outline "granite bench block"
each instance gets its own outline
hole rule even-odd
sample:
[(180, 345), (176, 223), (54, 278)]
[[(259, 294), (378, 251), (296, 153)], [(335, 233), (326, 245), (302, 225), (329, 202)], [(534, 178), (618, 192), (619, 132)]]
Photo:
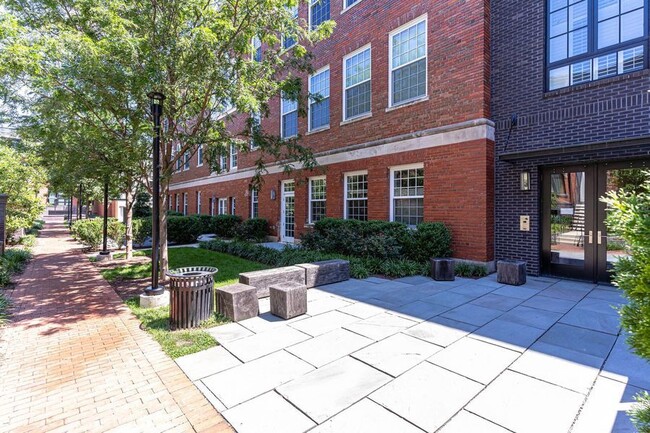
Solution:
[(290, 319), (301, 315), (307, 313), (307, 287), (304, 285), (284, 285), (280, 286), (271, 286), (269, 290), (270, 292), (270, 310), (273, 315), (286, 319)]
[(497, 262), (497, 282), (503, 284), (519, 286), (526, 283), (526, 261), (506, 260), (501, 260)]
[(305, 275), (305, 283), (308, 288), (316, 287), (348, 280), (350, 279), (350, 265), (348, 261), (339, 259), (334, 259), (330, 260), (322, 261), (312, 263), (308, 263), (296, 265), (296, 266), (304, 269)]
[(439, 281), (455, 281), (455, 262), (453, 259), (445, 258), (431, 258), (431, 275), (434, 280)]
[(256, 288), (258, 298), (269, 297), (269, 288), (273, 285), (305, 285), (305, 269), (294, 266), (285, 267), (265, 270), (242, 273), (239, 276), (239, 282)]
[(259, 306), (256, 287), (238, 283), (231, 285), (222, 287), (216, 290), (217, 304), (217, 311), (233, 321), (236, 322), (258, 316)]

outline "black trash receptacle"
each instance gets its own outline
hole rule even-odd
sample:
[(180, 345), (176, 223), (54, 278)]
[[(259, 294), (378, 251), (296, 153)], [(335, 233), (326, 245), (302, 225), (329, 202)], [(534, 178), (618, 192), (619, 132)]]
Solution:
[(168, 271), (167, 275), (170, 279), (169, 285), (170, 297), (170, 329), (183, 329), (197, 327), (204, 321), (210, 318), (214, 310), (214, 296), (213, 292), (214, 276), (219, 270), (213, 267), (186, 267)]

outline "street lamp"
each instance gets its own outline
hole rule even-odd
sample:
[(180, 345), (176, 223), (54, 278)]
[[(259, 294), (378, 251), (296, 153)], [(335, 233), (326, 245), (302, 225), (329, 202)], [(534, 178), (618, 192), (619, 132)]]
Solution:
[(152, 285), (143, 291), (149, 296), (160, 295), (164, 293), (164, 288), (159, 286), (159, 267), (160, 229), (159, 225), (160, 213), (160, 188), (159, 183), (160, 179), (160, 121), (163, 111), (163, 103), (165, 96), (159, 92), (151, 92), (146, 95), (149, 97), (154, 126), (153, 149), (153, 177), (152, 182), (153, 202), (152, 225)]

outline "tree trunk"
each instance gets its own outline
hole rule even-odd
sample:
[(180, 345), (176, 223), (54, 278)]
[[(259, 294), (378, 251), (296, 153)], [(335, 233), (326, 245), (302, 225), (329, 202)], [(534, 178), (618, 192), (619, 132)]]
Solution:
[(126, 229), (125, 234), (125, 248), (126, 260), (131, 260), (133, 257), (133, 207), (135, 200), (135, 195), (133, 192), (133, 183), (130, 179), (127, 183), (125, 194), (126, 207), (125, 222)]

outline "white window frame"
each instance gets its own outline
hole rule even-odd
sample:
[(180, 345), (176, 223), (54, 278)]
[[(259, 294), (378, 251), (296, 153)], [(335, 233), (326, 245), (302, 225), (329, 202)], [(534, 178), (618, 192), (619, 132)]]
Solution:
[[(428, 14), (424, 14), (393, 30), (389, 34), (388, 76), (389, 92), (388, 91), (389, 107), (396, 107), (404, 105), (426, 98), (428, 95), (428, 38)], [(404, 30), (417, 25), (424, 20), (425, 23), (425, 92), (424, 94), (408, 100), (402, 101), (397, 104), (393, 104), (393, 92), (392, 73), (394, 69), (392, 65), (393, 45), (393, 36), (398, 33)], [(422, 59), (416, 59), (406, 64), (399, 66), (400, 69)]]
[(252, 60), (256, 62), (258, 62), (255, 58), (256, 53), (258, 48), (260, 49), (260, 62), (262, 59), (262, 51), (261, 53), (262, 44), (260, 39), (258, 36), (254, 36), (251, 41), (252, 49)]
[[(283, 34), (282, 33), (281, 42), (282, 51), (285, 52), (290, 50), (297, 45), (298, 41), (297, 40), (297, 35), (294, 39), (294, 44), (290, 46), (285, 48), (284, 45), (285, 35)], [(293, 17), (296, 21), (299, 17), (299, 8), (297, 4), (296, 6), (291, 8), (286, 8), (289, 9), (294, 9), (294, 15)]]
[(236, 215), (236, 197), (231, 197), (230, 200), (230, 214), (232, 215)]
[(183, 215), (186, 216), (188, 215), (188, 193), (183, 193)]
[(280, 100), (280, 114), (281, 112), (280, 120), (280, 135), (281, 139), (290, 139), (298, 136), (298, 134), (297, 133), (291, 136), (284, 137), (284, 131), (283, 120), (284, 116), (298, 111), (298, 105), (297, 101), (293, 101), (291, 102), (296, 102), (296, 109), (285, 113), (284, 110), (284, 105), (283, 100), (289, 100), (285, 98), (284, 99), (283, 93), (281, 93)]
[(231, 143), (230, 148), (230, 170), (237, 170), (238, 164), (238, 150), (236, 145)]
[[(325, 202), (325, 206), (327, 206), (327, 179), (325, 175), (321, 176), (309, 177), (308, 190), (308, 224), (314, 224), (313, 220), (312, 209), (312, 202), (314, 201)], [(314, 200), (312, 196), (312, 182), (318, 180), (325, 180), (325, 199)]]
[[(261, 130), (261, 122), (262, 118), (261, 113), (252, 113), (250, 114), (251, 120), (251, 128), (253, 127), (253, 123), (257, 123), (259, 129)], [(253, 135), (253, 131), (251, 130), (250, 146), (249, 146), (251, 151), (253, 151), (259, 149), (259, 145), (256, 144)]]
[(210, 216), (215, 216), (215, 204), (216, 200), (215, 197), (211, 197), (210, 200), (210, 208), (209, 213), (210, 211)]
[[(348, 177), (357, 176), (363, 175), (368, 176), (368, 170), (363, 170), (359, 171), (348, 172), (344, 173), (344, 185), (343, 192), (344, 198), (343, 196), (344, 206), (344, 219), (348, 219), (348, 196), (347, 198), (348, 190)], [(366, 203), (368, 203), (368, 197), (365, 198)], [(355, 200), (360, 200), (359, 198)]]
[[(396, 171), (408, 170), (413, 169), (424, 169), (424, 163), (417, 163), (413, 164), (390, 167), (389, 186), (390, 200), (389, 209), (390, 207), (389, 214), (390, 216), (389, 221), (394, 222), (394, 175)], [(422, 198), (424, 201), (424, 195), (420, 196), (413, 196), (409, 198)], [(424, 220), (424, 214), (423, 217)]]
[[(177, 160), (176, 161), (176, 167), (175, 171), (178, 172), (182, 171), (184, 160), (183, 162), (184, 156), (179, 156)], [(175, 157), (179, 155), (180, 154), (181, 146), (180, 144), (176, 144), (175, 151), (174, 150), (172, 156)]]
[(219, 198), (218, 201), (218, 213), (219, 215), (223, 215), (227, 214), (227, 209), (228, 207), (227, 202), (227, 198)]
[[(342, 65), (343, 73), (342, 87), (343, 89), (342, 101), (343, 111), (342, 116), (344, 121), (355, 119), (372, 115), (372, 49), (371, 44), (367, 44), (343, 57)], [(366, 81), (370, 81), (371, 90), (370, 95), (370, 104), (371, 106), (370, 111), (356, 116), (347, 117), (347, 103), (346, 93), (348, 89), (346, 86), (347, 71), (346, 64), (347, 60), (367, 50), (370, 50), (370, 78)], [(357, 86), (366, 82), (364, 81), (353, 85)], [(363, 0), (358, 0), (359, 2)]]
[[(308, 20), (309, 30), (313, 29), (312, 16), (312, 7), (313, 7), (315, 3), (322, 1), (320, 0), (311, 0), (309, 1), (308, 10)], [(330, 0), (330, 21), (332, 18), (332, 1)]]
[(175, 194), (175, 210), (176, 212), (180, 212), (180, 204), (179, 193)]
[(341, 14), (345, 12), (355, 6), (359, 3), (361, 3), (362, 0), (358, 0), (350, 5), (348, 5), (348, 1), (346, 0), (342, 0), (342, 7)]
[(229, 171), (228, 170), (228, 156), (227, 154), (223, 154), (221, 155), (220, 156), (219, 164), (220, 168), (221, 173)]
[(197, 167), (199, 167), (203, 166), (204, 152), (204, 150), (203, 145), (199, 145), (197, 152)]
[[(310, 97), (308, 104), (308, 132), (323, 130), (330, 127), (331, 119), (331, 99), (329, 95), (326, 99), (330, 99), (330, 111), (329, 116), (328, 123), (315, 129), (312, 128), (311, 121), (311, 116), (312, 104), (316, 103), (316, 101), (312, 101)], [(328, 64), (315, 72), (308, 77), (308, 91), (311, 96), (311, 82), (314, 77), (318, 75), (327, 71), (330, 72), (328, 80), (329, 80), (330, 96), (331, 94), (331, 76), (330, 65)]]
[[(255, 189), (251, 189), (251, 218), (259, 218), (259, 191)], [(255, 204), (257, 204), (258, 211), (256, 216), (255, 212)]]
[(183, 155), (183, 171), (187, 171), (190, 169), (191, 161), (191, 153), (188, 149)]
[(197, 200), (196, 207), (196, 214), (201, 214), (201, 191), (197, 191), (196, 196), (196, 202)]

